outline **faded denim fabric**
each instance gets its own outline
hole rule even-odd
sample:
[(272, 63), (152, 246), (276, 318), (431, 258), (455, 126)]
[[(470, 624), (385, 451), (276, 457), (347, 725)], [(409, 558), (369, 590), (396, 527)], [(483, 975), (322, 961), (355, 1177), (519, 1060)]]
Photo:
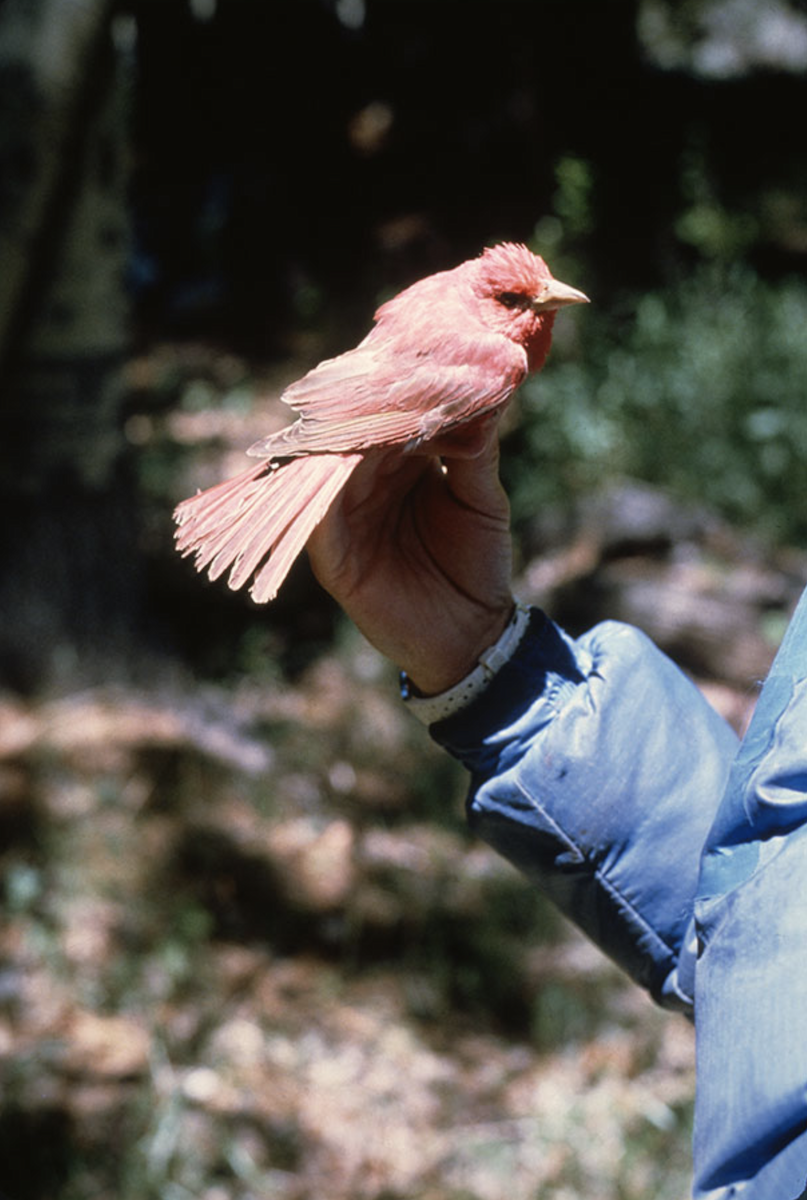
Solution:
[[(797, 1200), (807, 1184), (807, 806), (807, 603), (804, 599), (776, 663), (751, 730), (742, 745), (687, 677), (638, 630), (608, 621), (574, 641), (536, 609), (517, 653), (472, 706), (431, 728), (432, 735), (472, 772), (467, 815), (474, 831), (512, 862), (660, 1003), (691, 1014), (695, 1003), (698, 1056), (695, 1150), (696, 1196), (713, 1200)], [(799, 659), (798, 687), (790, 667)]]
[(719, 1200), (742, 1196), (748, 1200), (789, 1200), (807, 1195), (807, 595), (805, 591), (774, 662), (732, 770), (718, 816), (707, 839), (695, 912), (700, 948), (695, 975), (698, 1089), (695, 1125), (695, 1196)]

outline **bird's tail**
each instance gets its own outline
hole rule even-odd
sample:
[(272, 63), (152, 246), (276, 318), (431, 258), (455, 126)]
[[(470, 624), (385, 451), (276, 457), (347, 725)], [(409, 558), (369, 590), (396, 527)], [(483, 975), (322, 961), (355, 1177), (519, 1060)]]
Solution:
[(231, 589), (239, 589), (254, 575), (251, 596), (260, 603), (273, 599), (291, 567), (313, 531), (341, 491), (363, 455), (316, 454), (288, 459), (281, 462), (261, 462), (231, 479), (202, 492), (180, 503), (175, 510), (177, 548), (183, 556), (195, 554), (195, 567), (215, 580), (230, 568), (228, 583)]

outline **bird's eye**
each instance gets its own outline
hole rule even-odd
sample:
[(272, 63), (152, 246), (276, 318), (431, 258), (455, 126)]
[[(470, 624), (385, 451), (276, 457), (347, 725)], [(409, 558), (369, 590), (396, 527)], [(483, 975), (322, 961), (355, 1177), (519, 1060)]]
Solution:
[(524, 298), (521, 294), (514, 292), (502, 292), (496, 296), (496, 300), (505, 307), (510, 309), (522, 307), (524, 303)]

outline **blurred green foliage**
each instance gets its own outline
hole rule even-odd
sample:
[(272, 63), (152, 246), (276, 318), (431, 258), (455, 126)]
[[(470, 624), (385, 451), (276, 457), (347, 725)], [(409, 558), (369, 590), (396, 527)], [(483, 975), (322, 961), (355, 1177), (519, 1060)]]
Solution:
[(545, 370), (522, 388), (518, 427), (504, 438), (503, 475), (511, 497), (515, 529), (524, 531), (545, 505), (563, 505), (613, 477), (635, 477), (652, 483), (688, 501), (697, 500), (737, 524), (779, 544), (804, 542), (807, 526), (801, 477), (807, 442), (807, 407), (804, 384), (807, 373), (807, 285), (796, 276), (765, 280), (750, 263), (761, 242), (760, 204), (741, 210), (724, 201), (703, 134), (691, 129), (679, 161), (678, 214), (670, 231), (675, 251), (667, 285), (640, 292), (608, 291), (608, 279), (599, 272), (592, 242), (601, 223), (596, 164), (568, 151), (556, 159), (552, 211), (535, 226), (531, 245), (551, 261), (554, 274), (589, 291), (593, 306), (558, 316), (553, 351)]
[(597, 485), (605, 476), (632, 476), (653, 482), (684, 498), (700, 500), (738, 524), (779, 542), (802, 542), (807, 531), (802, 472), (807, 443), (807, 406), (803, 382), (807, 376), (807, 286), (797, 278), (776, 284), (761, 281), (748, 267), (709, 263), (670, 288), (623, 301), (598, 314), (596, 306), (576, 314), (578, 336), (570, 347), (560, 338), (546, 371), (523, 388), (520, 427), (505, 444), (505, 471), (517, 527), (547, 504), (562, 501)]

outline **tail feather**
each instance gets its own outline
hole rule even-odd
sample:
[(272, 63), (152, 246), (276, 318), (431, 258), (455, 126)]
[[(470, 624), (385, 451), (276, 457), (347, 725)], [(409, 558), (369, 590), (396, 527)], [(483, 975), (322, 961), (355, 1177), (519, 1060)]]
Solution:
[(196, 564), (198, 569), (206, 569), (209, 577), (214, 581), (240, 556), (244, 539), (254, 532), (260, 539), (266, 550), (270, 549), (272, 529), (267, 527), (266, 514), (261, 513), (262, 501), (269, 499), (269, 479), (265, 488), (250, 486), (241, 497), (236, 497), (236, 506), (217, 504), (217, 510), (205, 527), (198, 530), (195, 540), (198, 546)]
[(298, 457), (272, 467), (264, 461), (239, 475), (182, 502), (175, 511), (177, 549), (185, 556), (194, 553), (196, 568), (215, 580), (230, 567), (228, 583), (233, 590), (241, 587), (254, 575), (251, 594), (258, 603), (272, 599), (313, 531), (341, 491), (363, 455), (320, 455)]
[(359, 458), (349, 461), (338, 455), (296, 459), (280, 469), (283, 476), (275, 490), (279, 493), (272, 509), (271, 518), (260, 522), (232, 542), (228, 554), (235, 550), (236, 556), (229, 581), (232, 588), (241, 587), (265, 559), (267, 543), (271, 543), (272, 551), (268, 562), (256, 578), (252, 594), (257, 598), (256, 589), (263, 592), (267, 586), (264, 580), (277, 578), (278, 587), (312, 532), (341, 490)]
[[(266, 474), (267, 464), (264, 463), (184, 500), (177, 506), (174, 515), (177, 524), (176, 537), (177, 549), (184, 555), (201, 545), (209, 534), (221, 526), (222, 513), (233, 517), (238, 510), (242, 509), (254, 490), (260, 491), (260, 477)], [(197, 565), (201, 567), (205, 563), (197, 559)], [(205, 557), (200, 552), (199, 559)]]

